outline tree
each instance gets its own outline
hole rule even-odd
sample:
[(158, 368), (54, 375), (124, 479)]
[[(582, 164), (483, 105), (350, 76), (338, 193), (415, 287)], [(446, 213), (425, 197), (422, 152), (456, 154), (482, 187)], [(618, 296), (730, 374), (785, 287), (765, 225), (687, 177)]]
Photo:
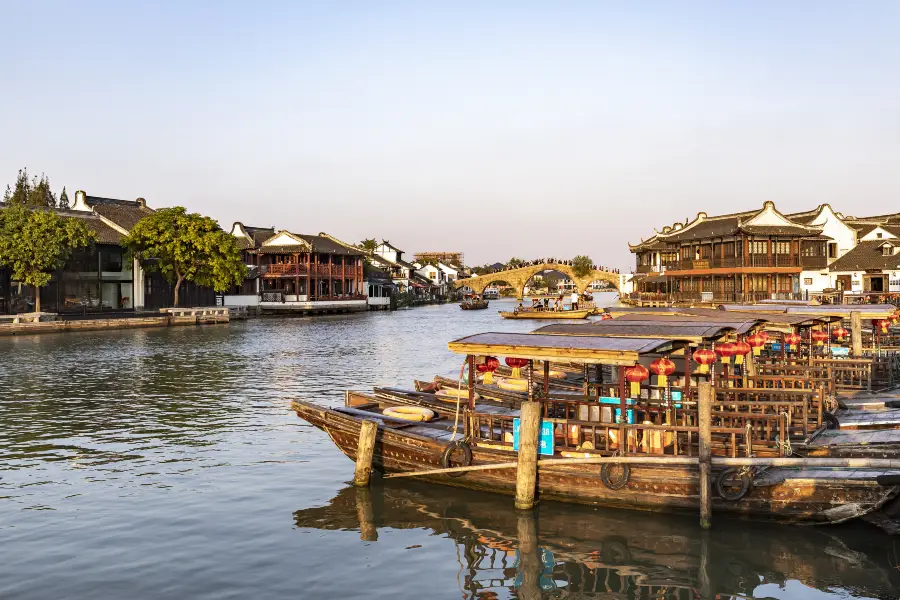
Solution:
[(63, 209), (69, 209), (70, 205), (65, 186), (64, 186), (58, 200), (58, 208)]
[(377, 241), (373, 238), (368, 238), (361, 241), (358, 245), (365, 253), (369, 255), (373, 255), (378, 245)]
[(96, 241), (96, 235), (78, 218), (63, 218), (49, 210), (31, 209), (25, 205), (14, 202), (0, 212), (0, 265), (9, 269), (13, 280), (20, 281), (35, 288), (35, 311), (40, 312), (40, 289), (49, 283), (53, 272), (61, 269), (76, 249), (88, 246)]
[(577, 277), (584, 277), (593, 271), (593, 261), (589, 256), (579, 255), (572, 260), (572, 270)]
[(46, 175), (34, 176), (29, 180), (27, 169), (21, 169), (18, 173), (14, 189), (10, 190), (8, 185), (3, 200), (9, 204), (16, 204), (36, 208), (56, 208), (57, 201), (56, 196), (52, 193), (49, 180)]
[(158, 210), (140, 220), (121, 242), (131, 256), (138, 259), (143, 268), (149, 272), (159, 272), (170, 282), (175, 284), (174, 293), (174, 306), (178, 307), (180, 286), (185, 281), (212, 288), (218, 292), (223, 292), (233, 285), (240, 285), (248, 273), (234, 237), (221, 229), (216, 220), (193, 213), (188, 213), (184, 207), (172, 207)]
[(524, 260), (521, 259), (516, 257), (514, 257), (508, 260), (507, 262), (507, 266), (511, 268), (516, 268), (521, 266), (524, 265)]

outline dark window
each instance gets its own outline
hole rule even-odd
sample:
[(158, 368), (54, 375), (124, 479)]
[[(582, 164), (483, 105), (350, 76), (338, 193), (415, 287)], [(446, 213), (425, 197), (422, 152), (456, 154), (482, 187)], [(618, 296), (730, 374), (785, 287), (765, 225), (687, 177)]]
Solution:
[(837, 243), (831, 242), (833, 243), (828, 243), (828, 258), (837, 258), (837, 255), (838, 247)]

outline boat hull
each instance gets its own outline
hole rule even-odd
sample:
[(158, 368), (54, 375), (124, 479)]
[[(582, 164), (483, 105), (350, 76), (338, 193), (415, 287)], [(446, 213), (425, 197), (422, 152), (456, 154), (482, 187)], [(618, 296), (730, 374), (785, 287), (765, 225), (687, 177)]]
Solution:
[[(872, 513), (894, 499), (900, 492), (899, 486), (881, 486), (874, 479), (844, 478), (812, 479), (771, 477), (771, 471), (765, 486), (753, 487), (743, 499), (732, 503), (716, 497), (713, 503), (714, 512), (754, 518), (807, 523), (838, 523)], [(699, 474), (696, 465), (632, 466), (630, 479), (623, 489), (611, 490), (602, 483), (599, 465), (565, 465), (540, 468), (538, 482), (539, 498), (590, 505), (665, 512), (699, 512)], [(450, 439), (433, 439), (386, 427), (379, 427), (373, 461), (374, 469), (388, 473), (418, 471), (441, 468), (441, 457)], [(362, 419), (304, 402), (295, 402), (293, 406), (299, 417), (325, 431), (344, 454), (355, 461)], [(515, 468), (467, 472), (461, 475), (435, 474), (417, 478), (435, 483), (511, 495), (515, 493)], [(509, 451), (472, 446), (472, 464), (479, 465), (512, 461), (515, 455)]]
[(546, 319), (550, 320), (569, 319), (584, 319), (594, 312), (594, 308), (589, 309), (568, 311), (522, 311), (518, 312), (504, 311), (499, 311), (500, 316), (507, 319)]

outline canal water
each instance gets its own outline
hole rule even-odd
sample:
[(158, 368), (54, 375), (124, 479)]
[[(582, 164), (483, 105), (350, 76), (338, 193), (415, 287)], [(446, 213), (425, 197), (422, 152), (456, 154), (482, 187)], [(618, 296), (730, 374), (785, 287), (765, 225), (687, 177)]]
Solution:
[(818, 528), (763, 525), (717, 519), (713, 530), (702, 536), (696, 519), (544, 503), (535, 517), (514, 514), (511, 499), (398, 480), (358, 491), (349, 486), (354, 464), (339, 452), (324, 433), (300, 422), (288, 407), (293, 398), (339, 405), (344, 389), (411, 384), (412, 379), (458, 371), (462, 360), (445, 349), (448, 340), (483, 331), (528, 331), (534, 323), (501, 320), (493, 309), (511, 301), (494, 301), (488, 311), (461, 311), (453, 305), (310, 319), (261, 319), (218, 326), (0, 338), (0, 598), (32, 599), (193, 598), (577, 598), (622, 599), (767, 598), (817, 600), (900, 597), (900, 542), (864, 525)]

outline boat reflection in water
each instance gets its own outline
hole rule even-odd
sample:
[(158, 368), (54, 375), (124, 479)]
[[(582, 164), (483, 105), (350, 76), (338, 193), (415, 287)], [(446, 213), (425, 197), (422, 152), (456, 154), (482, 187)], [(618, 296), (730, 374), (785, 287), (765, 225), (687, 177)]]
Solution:
[(772, 526), (762, 523), (719, 520), (711, 531), (701, 532), (694, 518), (546, 503), (532, 512), (517, 513), (510, 508), (507, 498), (418, 484), (383, 482), (368, 489), (344, 488), (327, 506), (296, 511), (294, 517), (296, 527), (323, 530), (360, 530), (361, 540), (377, 542), (379, 528), (420, 529), (449, 537), (459, 546), (458, 556), (467, 598), (485, 599), (515, 596), (524, 599), (547, 597), (650, 600), (729, 599), (786, 597), (780, 587), (806, 589), (792, 598), (896, 598), (900, 587), (900, 542), (887, 536), (872, 536), (871, 528), (855, 526), (820, 528)]

